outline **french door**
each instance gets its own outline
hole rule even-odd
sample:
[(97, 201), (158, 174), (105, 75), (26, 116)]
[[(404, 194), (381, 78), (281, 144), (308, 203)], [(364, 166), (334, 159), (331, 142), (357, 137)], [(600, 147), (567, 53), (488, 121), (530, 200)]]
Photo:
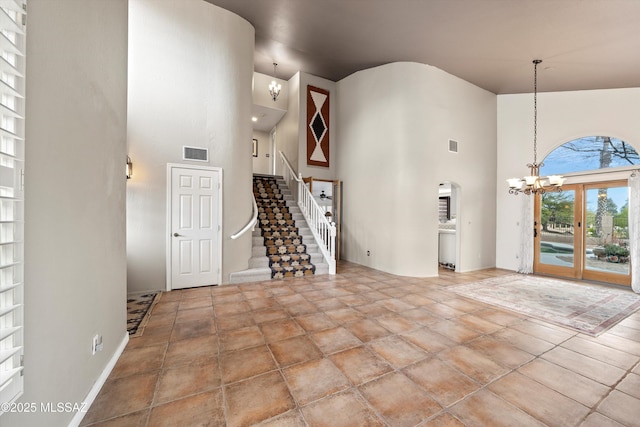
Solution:
[(628, 258), (628, 189), (626, 180), (584, 184), (564, 185), (562, 193), (547, 193), (536, 196), (535, 205), (534, 244), (535, 244), (534, 271), (537, 273), (569, 278), (591, 280), (626, 285), (630, 285), (631, 273)]

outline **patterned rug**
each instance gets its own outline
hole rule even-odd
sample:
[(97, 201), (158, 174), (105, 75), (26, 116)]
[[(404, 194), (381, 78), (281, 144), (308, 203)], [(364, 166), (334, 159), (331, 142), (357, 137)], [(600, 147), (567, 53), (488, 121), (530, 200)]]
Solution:
[(591, 335), (596, 336), (610, 328), (640, 308), (640, 296), (629, 290), (612, 287), (580, 283), (529, 275), (514, 274), (484, 280), (468, 284), (447, 288), (460, 295), (530, 316), (551, 323)]
[(162, 292), (151, 292), (153, 293), (148, 293), (133, 295), (129, 295), (127, 299), (127, 328), (130, 337), (142, 336), (143, 332), (153, 307), (159, 300)]
[(258, 209), (258, 225), (266, 247), (266, 254), (269, 259), (269, 264), (272, 278), (299, 277), (315, 274), (315, 267), (311, 262), (311, 256), (306, 253), (306, 246), (303, 242), (303, 237), (298, 234), (298, 229), (275, 179), (267, 177), (254, 176), (254, 193)]

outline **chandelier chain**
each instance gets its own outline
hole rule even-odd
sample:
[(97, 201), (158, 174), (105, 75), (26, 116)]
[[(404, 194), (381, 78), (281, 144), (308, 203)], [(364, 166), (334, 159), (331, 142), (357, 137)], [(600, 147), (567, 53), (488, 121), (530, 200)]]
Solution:
[(534, 164), (537, 164), (537, 66), (542, 61), (538, 60), (534, 60), (534, 118)]

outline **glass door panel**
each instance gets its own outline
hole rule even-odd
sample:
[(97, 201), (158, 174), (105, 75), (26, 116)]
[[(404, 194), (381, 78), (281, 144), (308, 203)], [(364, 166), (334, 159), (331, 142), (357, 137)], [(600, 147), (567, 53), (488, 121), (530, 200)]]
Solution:
[(584, 278), (623, 284), (631, 283), (626, 279), (630, 277), (628, 222), (628, 188), (625, 181), (614, 183), (603, 183), (586, 185), (585, 189), (584, 266)]
[(563, 192), (559, 193), (553, 192), (544, 194), (536, 199), (536, 238), (535, 271), (539, 273), (557, 275), (568, 277), (576, 277), (576, 272), (580, 265), (581, 257), (574, 254), (581, 254), (576, 250), (580, 239), (576, 239), (576, 228), (579, 224), (576, 207), (579, 194), (572, 186), (565, 186)]
[(579, 184), (563, 186), (563, 193), (547, 193), (536, 197), (535, 216), (535, 241), (534, 272), (563, 277), (598, 281), (617, 284), (630, 285), (630, 272), (628, 242), (628, 189), (626, 181), (614, 181), (588, 184)]

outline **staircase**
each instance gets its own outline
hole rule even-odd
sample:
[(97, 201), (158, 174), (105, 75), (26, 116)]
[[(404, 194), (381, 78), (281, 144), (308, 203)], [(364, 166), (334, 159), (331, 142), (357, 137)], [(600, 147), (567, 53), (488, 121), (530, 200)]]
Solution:
[(292, 277), (302, 277), (315, 274), (329, 274), (329, 268), (300, 210), (296, 205), (294, 199), (285, 182), (281, 177), (265, 175), (254, 175), (254, 194), (258, 208), (258, 222), (252, 236), (253, 241), (252, 256), (249, 260), (249, 269), (231, 274), (229, 279), (232, 284)]

